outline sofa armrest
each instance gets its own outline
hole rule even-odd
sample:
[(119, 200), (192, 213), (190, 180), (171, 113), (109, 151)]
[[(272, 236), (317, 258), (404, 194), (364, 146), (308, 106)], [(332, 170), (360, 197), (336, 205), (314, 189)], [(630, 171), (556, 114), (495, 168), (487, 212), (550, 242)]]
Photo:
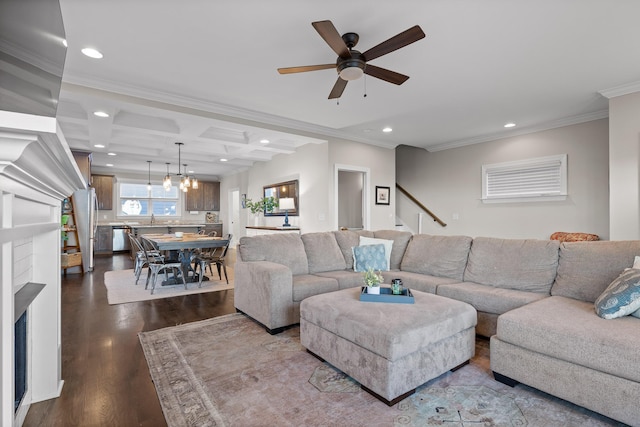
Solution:
[(234, 275), (234, 303), (236, 308), (261, 323), (270, 330), (296, 323), (293, 306), (292, 271), (284, 265), (267, 261), (250, 261), (246, 262), (236, 261)]

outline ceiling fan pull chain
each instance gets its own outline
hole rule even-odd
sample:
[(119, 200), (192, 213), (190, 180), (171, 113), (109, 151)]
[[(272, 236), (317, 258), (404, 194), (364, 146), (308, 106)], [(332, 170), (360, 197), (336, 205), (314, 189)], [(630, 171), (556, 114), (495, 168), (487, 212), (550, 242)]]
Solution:
[(366, 73), (364, 76), (364, 95), (363, 97), (367, 98), (367, 82)]

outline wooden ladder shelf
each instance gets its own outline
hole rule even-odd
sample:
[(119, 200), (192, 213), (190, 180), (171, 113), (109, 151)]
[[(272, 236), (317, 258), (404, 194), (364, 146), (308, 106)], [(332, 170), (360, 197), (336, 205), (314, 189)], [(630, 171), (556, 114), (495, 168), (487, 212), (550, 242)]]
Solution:
[(81, 272), (84, 273), (84, 269), (80, 245), (80, 241), (78, 235), (77, 224), (75, 212), (75, 206), (72, 195), (69, 198), (69, 202), (71, 206), (71, 211), (63, 211), (62, 215), (68, 215), (68, 221), (62, 225), (62, 231), (66, 233), (66, 238), (62, 247), (61, 262), (61, 267), (66, 275), (68, 268), (79, 267)]

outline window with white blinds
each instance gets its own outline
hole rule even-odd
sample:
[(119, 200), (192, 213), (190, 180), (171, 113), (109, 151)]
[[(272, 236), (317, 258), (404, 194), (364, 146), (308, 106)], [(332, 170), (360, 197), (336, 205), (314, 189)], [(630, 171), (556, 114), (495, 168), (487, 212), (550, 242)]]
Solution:
[(565, 200), (567, 193), (567, 154), (531, 159), (519, 161), (482, 165), (482, 199), (484, 203), (535, 201)]

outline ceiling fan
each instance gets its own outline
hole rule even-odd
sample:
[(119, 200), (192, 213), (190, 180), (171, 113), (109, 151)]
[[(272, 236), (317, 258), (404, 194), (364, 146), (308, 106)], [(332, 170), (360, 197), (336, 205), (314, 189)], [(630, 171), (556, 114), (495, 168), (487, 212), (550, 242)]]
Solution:
[(338, 55), (336, 63), (282, 68), (277, 69), (280, 74), (288, 74), (336, 68), (339, 76), (327, 99), (340, 98), (349, 80), (355, 80), (366, 74), (397, 85), (404, 83), (410, 77), (405, 75), (367, 63), (372, 60), (413, 43), (425, 37), (424, 31), (417, 25), (371, 48), (363, 53), (353, 49), (358, 42), (359, 38), (358, 34), (351, 32), (340, 35), (330, 20), (312, 22), (312, 25), (325, 41)]

